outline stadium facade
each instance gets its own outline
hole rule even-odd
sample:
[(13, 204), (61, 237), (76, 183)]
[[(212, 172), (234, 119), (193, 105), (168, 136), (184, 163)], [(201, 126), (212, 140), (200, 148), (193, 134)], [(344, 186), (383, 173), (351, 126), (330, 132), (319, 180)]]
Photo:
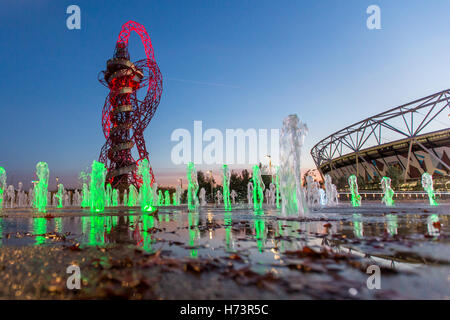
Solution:
[(329, 174), (335, 181), (353, 174), (361, 178), (366, 182), (376, 181), (387, 174), (389, 168), (394, 167), (400, 169), (403, 182), (417, 182), (424, 172), (428, 172), (436, 179), (450, 180), (450, 104), (450, 89), (448, 89), (394, 108), (356, 123), (334, 133), (317, 143), (311, 150), (311, 154), (316, 165), (322, 176)]

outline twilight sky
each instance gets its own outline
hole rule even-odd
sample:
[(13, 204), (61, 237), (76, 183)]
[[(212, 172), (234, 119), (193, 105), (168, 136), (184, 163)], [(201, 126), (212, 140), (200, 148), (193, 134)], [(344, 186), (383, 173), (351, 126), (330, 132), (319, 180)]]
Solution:
[[(314, 167), (309, 149), (321, 139), (346, 126), (390, 108), (447, 88), (450, 82), (450, 22), (448, 15), (450, 4), (448, 0), (420, 1), (299, 1), (194, 1), (33, 1), (5, 0), (0, 2), (0, 60), (2, 64), (0, 86), (0, 163), (7, 171), (9, 184), (22, 181), (27, 185), (34, 177), (34, 167), (39, 160), (48, 162), (51, 174), (50, 187), (54, 187), (56, 175), (66, 187), (78, 186), (77, 175), (96, 159), (105, 140), (101, 130), (101, 110), (108, 90), (97, 81), (97, 76), (113, 53), (116, 40), (122, 24), (130, 20), (144, 24), (152, 39), (156, 59), (163, 75), (164, 87), (161, 103), (145, 134), (151, 162), (159, 185), (173, 184), (180, 176), (185, 181), (184, 166), (172, 164), (170, 154), (175, 143), (170, 140), (171, 132), (180, 127), (193, 132), (193, 120), (203, 120), (203, 129), (214, 128), (221, 130), (243, 128), (267, 129), (279, 128), (285, 116), (295, 113), (309, 126), (309, 133), (303, 153), (304, 168)], [(68, 30), (66, 26), (66, 7), (76, 3), (81, 9), (81, 30)], [(368, 30), (366, 26), (366, 7), (376, 3), (381, 9), (381, 30)], [(143, 59), (144, 53), (139, 37), (134, 33), (130, 38), (130, 52), (132, 60)]]

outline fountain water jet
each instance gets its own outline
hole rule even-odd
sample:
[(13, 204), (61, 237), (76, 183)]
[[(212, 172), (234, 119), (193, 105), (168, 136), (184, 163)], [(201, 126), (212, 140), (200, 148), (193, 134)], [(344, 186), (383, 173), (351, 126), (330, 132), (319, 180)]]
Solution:
[(196, 210), (199, 205), (199, 201), (197, 197), (197, 194), (199, 187), (197, 179), (197, 173), (193, 162), (189, 162), (187, 166), (187, 170), (188, 190), (188, 206), (189, 210)]
[(361, 206), (361, 197), (358, 192), (358, 190), (357, 177), (354, 175), (350, 175), (348, 179), (348, 183), (350, 188), (351, 196), (351, 202), (353, 207), (357, 207)]
[(330, 175), (326, 174), (328, 175), (325, 175), (325, 188), (326, 194), (327, 206), (336, 206), (338, 203), (338, 194), (336, 186), (332, 183), (332, 179)]
[(229, 211), (231, 210), (230, 193), (230, 184), (231, 174), (229, 169), (227, 165), (223, 165), (223, 194), (224, 204), (225, 210)]
[(382, 203), (383, 203), (387, 206), (393, 206), (394, 204), (393, 195), (394, 197), (394, 192), (392, 188), (391, 187), (391, 179), (388, 177), (383, 177), (381, 181), (381, 185), (384, 195), (382, 199)]
[(0, 167), (0, 210), (1, 210), (3, 206), (3, 202), (4, 192), (6, 188), (6, 181), (7, 177), (5, 169), (2, 167)]
[(296, 114), (287, 116), (284, 120), (280, 135), (280, 167), (279, 171), (280, 187), (280, 191), (282, 202), (282, 214), (288, 215), (293, 214), (304, 216), (308, 211), (306, 204), (301, 178), (301, 161), (300, 163), (301, 151), (305, 137), (308, 131), (306, 124), (300, 122)]
[(433, 185), (433, 181), (432, 177), (429, 173), (425, 172), (422, 176), (421, 183), (425, 191), (427, 192), (429, 200), (429, 204), (433, 206), (434, 206), (438, 205), (434, 191)]
[(137, 201), (138, 193), (136, 188), (134, 185), (130, 185), (129, 188), (127, 203), (127, 206), (132, 207), (137, 205)]
[(63, 184), (58, 184), (58, 190), (54, 197), (56, 197), (58, 201), (57, 208), (62, 208), (63, 206), (64, 192), (64, 188)]
[(91, 212), (104, 212), (106, 200), (105, 181), (107, 170), (104, 164), (100, 162), (94, 160), (92, 164), (91, 174), (90, 189), (90, 208)]
[(253, 200), (254, 210), (258, 211), (262, 209), (264, 198), (264, 192), (265, 186), (261, 176), (261, 172), (259, 167), (257, 166), (259, 165), (254, 165), (253, 168), (253, 173), (252, 177), (253, 185)]
[(145, 212), (150, 212), (154, 211), (153, 204), (153, 191), (151, 185), (152, 176), (151, 174), (149, 162), (147, 159), (143, 159), (139, 164), (137, 172), (139, 174), (143, 181), (139, 191), (139, 196), (140, 200), (141, 210)]
[(49, 173), (48, 164), (45, 162), (39, 162), (36, 166), (36, 174), (39, 180), (35, 186), (34, 193), (34, 204), (35, 208), (37, 208), (39, 212), (45, 213), (47, 205), (48, 197), (47, 199), (48, 187)]

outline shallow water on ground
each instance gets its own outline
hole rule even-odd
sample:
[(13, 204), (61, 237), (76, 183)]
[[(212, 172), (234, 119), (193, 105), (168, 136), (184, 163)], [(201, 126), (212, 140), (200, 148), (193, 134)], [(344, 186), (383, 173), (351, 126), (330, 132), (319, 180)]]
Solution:
[[(29, 210), (14, 209), (4, 210), (0, 219), (0, 252), (5, 248), (39, 247), (44, 248), (60, 247), (67, 248), (75, 246), (80, 249), (121, 247), (134, 248), (151, 255), (160, 252), (175, 259), (188, 259), (193, 261), (220, 260), (222, 266), (232, 265), (247, 266), (257, 274), (271, 274), (282, 279), (295, 279), (307, 273), (309, 284), (313, 286), (314, 281), (339, 281), (357, 286), (362, 298), (374, 298), (377, 293), (366, 290), (364, 282), (367, 278), (362, 269), (371, 264), (379, 265), (388, 276), (384, 277), (383, 286), (389, 297), (438, 298), (449, 298), (450, 267), (449, 224), (450, 204), (443, 204), (437, 207), (414, 203), (399, 203), (394, 207), (386, 207), (369, 202), (356, 209), (344, 204), (337, 207), (312, 210), (306, 218), (282, 217), (276, 208), (266, 207), (260, 213), (249, 210), (246, 205), (239, 205), (228, 211), (210, 206), (200, 208), (198, 212), (188, 212), (185, 207), (160, 207), (156, 214), (142, 214), (139, 208), (120, 207), (108, 208), (101, 214), (92, 214), (86, 209), (66, 208), (60, 209), (52, 208), (45, 214), (37, 214)], [(353, 259), (359, 263), (355, 268)], [(348, 263), (340, 263), (341, 258)], [(342, 297), (348, 296), (347, 291)]]

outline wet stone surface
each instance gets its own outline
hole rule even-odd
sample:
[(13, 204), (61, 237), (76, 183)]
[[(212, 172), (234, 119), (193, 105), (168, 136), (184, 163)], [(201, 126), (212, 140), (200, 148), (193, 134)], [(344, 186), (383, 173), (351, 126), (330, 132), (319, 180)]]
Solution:
[[(29, 209), (7, 209), (1, 212), (0, 223), (0, 299), (104, 299), (113, 298), (136, 299), (398, 299), (403, 298), (450, 299), (450, 266), (449, 225), (450, 203), (432, 207), (420, 202), (397, 202), (395, 207), (384, 207), (377, 203), (365, 202), (361, 208), (352, 208), (348, 204), (312, 211), (307, 218), (281, 217), (277, 208), (264, 207), (263, 212), (255, 213), (245, 205), (235, 206), (231, 212), (209, 206), (200, 208), (199, 212), (188, 212), (185, 207), (160, 207), (155, 214), (142, 214), (138, 208), (116, 207), (107, 209), (103, 214), (91, 214), (88, 210), (72, 208), (51, 209), (45, 214), (38, 214)], [(81, 273), (81, 290), (68, 290), (66, 283), (69, 275), (66, 270), (69, 265), (79, 265)], [(367, 270), (369, 265), (378, 265), (381, 271), (381, 289), (367, 289)]]

